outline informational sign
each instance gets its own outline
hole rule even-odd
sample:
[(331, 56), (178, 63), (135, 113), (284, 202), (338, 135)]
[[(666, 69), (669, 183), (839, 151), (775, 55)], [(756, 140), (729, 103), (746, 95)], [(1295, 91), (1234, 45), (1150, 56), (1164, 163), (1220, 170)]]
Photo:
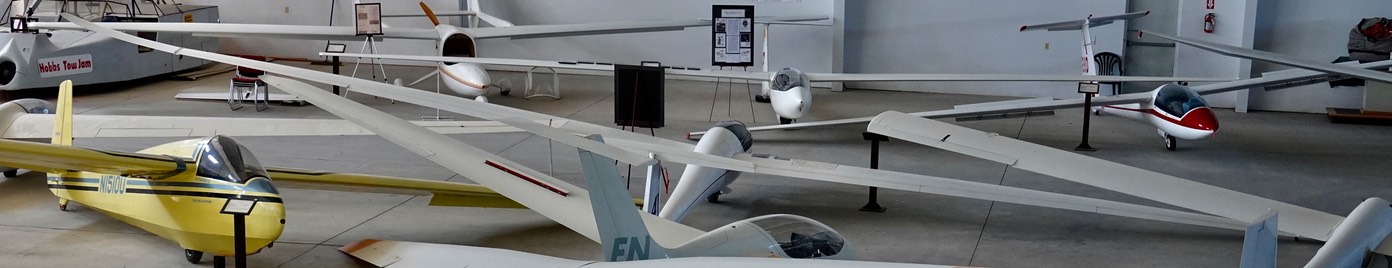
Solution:
[(381, 35), (383, 32), (381, 24), (381, 10), (380, 3), (360, 3), (355, 5), (355, 21), (356, 35), (361, 36)]
[(257, 201), (253, 200), (237, 199), (232, 199), (228, 198), (224, 206), (221, 211), (222, 214), (231, 214), (248, 215), (253, 210), (255, 205), (256, 205)]
[(22, 17), (11, 17), (10, 32), (15, 33), (29, 32), (28, 24), (26, 19)]
[(325, 48), (325, 52), (334, 53), (343, 53), (345, 52), (347, 47), (345, 44), (337, 43), (328, 43)]
[(1096, 94), (1100, 92), (1100, 84), (1096, 83), (1080, 82), (1078, 85), (1078, 93)]
[(88, 54), (48, 58), (42, 58), (37, 61), (40, 77), (44, 78), (80, 74), (92, 72), (93, 68), (92, 56)]
[(748, 5), (713, 5), (713, 20), (713, 47), (712, 66), (735, 66), (748, 67), (754, 65), (753, 49), (754, 43), (754, 6)]

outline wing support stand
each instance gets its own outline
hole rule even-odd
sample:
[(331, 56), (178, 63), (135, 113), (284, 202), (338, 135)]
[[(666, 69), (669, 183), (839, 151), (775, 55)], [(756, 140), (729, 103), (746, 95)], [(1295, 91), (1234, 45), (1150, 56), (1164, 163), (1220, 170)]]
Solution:
[[(862, 132), (864, 139), (871, 141), (870, 169), (878, 169), (879, 163), (879, 148), (880, 142), (889, 140), (887, 136), (870, 132)], [(877, 203), (878, 187), (869, 187), (868, 200), (866, 204), (858, 210), (869, 212), (884, 212), (888, 209)]]
[[(561, 99), (560, 86), (560, 82), (558, 73), (555, 69), (548, 67), (532, 67), (527, 73), (526, 85), (524, 91), (524, 98), (529, 99), (535, 97), (549, 97), (555, 99)], [(550, 72), (552, 78), (552, 82), (548, 91), (541, 90), (545, 84), (543, 83), (534, 83), (534, 73), (543, 69)], [(506, 91), (502, 94), (506, 95)]]

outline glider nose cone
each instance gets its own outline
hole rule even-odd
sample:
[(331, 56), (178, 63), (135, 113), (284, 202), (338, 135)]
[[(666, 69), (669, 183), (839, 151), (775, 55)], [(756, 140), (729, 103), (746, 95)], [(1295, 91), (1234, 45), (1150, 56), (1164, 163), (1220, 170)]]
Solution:
[(1211, 132), (1216, 132), (1219, 127), (1216, 117), (1209, 108), (1204, 107), (1195, 109), (1189, 112), (1182, 117), (1180, 122), (1183, 126), (1194, 129)]
[(490, 78), (484, 69), (480, 65), (465, 63), (455, 63), (455, 64), (443, 66), (440, 71), (446, 78), (448, 87), (452, 90), (459, 94), (469, 96), (477, 96), (482, 95), (491, 84)]
[(780, 117), (791, 119), (797, 119), (804, 116), (811, 101), (806, 98), (799, 92), (807, 89), (800, 87), (795, 87), (783, 92), (773, 92), (770, 97), (771, 103), (774, 110)]

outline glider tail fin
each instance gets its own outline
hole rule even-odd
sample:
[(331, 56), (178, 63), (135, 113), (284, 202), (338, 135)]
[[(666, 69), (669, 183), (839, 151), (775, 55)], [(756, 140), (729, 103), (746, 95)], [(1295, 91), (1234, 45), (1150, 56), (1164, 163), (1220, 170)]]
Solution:
[[(620, 261), (643, 260), (654, 258), (666, 258), (668, 255), (665, 248), (655, 243), (640, 215), (640, 211), (633, 204), (631, 195), (623, 185), (613, 159), (579, 148), (579, 155), (591, 201), (601, 242), (604, 248), (603, 253), (607, 261)], [(586, 137), (592, 140), (603, 142), (602, 138), (596, 134)]]
[(59, 85), (59, 94), (56, 105), (56, 110), (54, 116), (54, 120), (53, 133), (51, 143), (58, 145), (72, 145), (72, 80), (66, 80)]
[(1264, 215), (1247, 227), (1244, 240), (1240, 264), (1240, 268), (1272, 268), (1276, 267), (1277, 244), (1277, 211), (1270, 210)]

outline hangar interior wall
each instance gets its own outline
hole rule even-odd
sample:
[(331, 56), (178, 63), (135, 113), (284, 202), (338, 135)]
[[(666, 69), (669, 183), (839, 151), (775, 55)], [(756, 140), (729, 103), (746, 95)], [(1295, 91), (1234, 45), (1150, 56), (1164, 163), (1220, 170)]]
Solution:
[[(1092, 0), (1060, 2), (1008, 0), (970, 1), (921, 1), (903, 0), (857, 1), (830, 0), (766, 1), (744, 0), (721, 4), (754, 4), (759, 16), (829, 14), (844, 30), (842, 66), (844, 72), (917, 73), (1074, 74), (1080, 73), (1080, 35), (1076, 32), (1018, 32), (1021, 25), (1083, 18), (1089, 14), (1119, 14), (1127, 11), (1127, 1)], [(1243, 34), (1197, 34), (1203, 11), (1201, 1), (1174, 2), (1176, 14), (1154, 14), (1150, 16), (1177, 16), (1179, 36), (1219, 38), (1221, 42), (1324, 61), (1344, 54), (1347, 30), (1362, 17), (1391, 16), (1392, 2), (1369, 0), (1317, 2), (1290, 0), (1230, 0), (1219, 0), (1219, 32)], [(709, 28), (693, 28), (682, 31), (578, 37), (480, 40), (481, 56), (546, 60), (589, 60), (619, 62), (655, 60), (671, 65), (709, 68)], [(483, 0), (481, 6), (488, 12), (521, 25), (674, 18), (709, 17), (710, 2), (665, 0), (526, 1)], [(770, 35), (772, 69), (795, 67), (811, 72), (833, 71), (833, 45), (838, 27), (774, 25)], [(1312, 85), (1282, 91), (1239, 93), (1211, 98), (1220, 107), (1234, 107), (1249, 100), (1253, 109), (1321, 113), (1326, 106), (1357, 107), (1361, 102), (1363, 90)], [(189, 4), (221, 5), (223, 22), (316, 25), (328, 25), (329, 2), (278, 0), (185, 0)], [(961, 82), (884, 82), (880, 83), (847, 83), (852, 88), (1058, 98), (1076, 97), (1073, 83), (1025, 82), (973, 83)], [(1131, 60), (1173, 55), (1175, 76), (1237, 76), (1284, 69), (1288, 67), (1238, 60), (1181, 46), (1165, 53), (1132, 52)], [(223, 53), (244, 53), (317, 59), (323, 40), (224, 39)], [(1119, 23), (1093, 29), (1097, 42), (1096, 51), (1122, 51), (1128, 25)], [(384, 53), (430, 55), (437, 49), (434, 42), (421, 40), (388, 40), (377, 44)], [(339, 1), (334, 25), (351, 25), (352, 1)], [(425, 18), (388, 18), (386, 24), (397, 27), (431, 27)], [(384, 13), (420, 13), (413, 3), (384, 2)], [(425, 0), (436, 10), (460, 9), (463, 0)], [(344, 41), (356, 53), (362, 41)], [(451, 24), (460, 25), (460, 19), (451, 19)]]
[[(1257, 49), (1316, 61), (1329, 62), (1340, 56), (1347, 56), (1347, 41), (1349, 31), (1360, 19), (1368, 17), (1392, 17), (1392, 2), (1375, 0), (1311, 1), (1289, 0), (1261, 0), (1258, 9), (1256, 24), (1256, 38), (1253, 46)], [(1278, 111), (1325, 113), (1325, 107), (1358, 108), (1362, 106), (1363, 89), (1348, 87), (1329, 88), (1327, 84), (1316, 84), (1274, 91), (1253, 90), (1250, 99), (1252, 109)], [(1291, 68), (1287, 66), (1258, 62), (1252, 64), (1252, 75)]]
[[(329, 25), (330, 7), (331, 1), (261, 0), (180, 0), (181, 3), (219, 6), (221, 23), (250, 23), (296, 25)], [(223, 38), (220, 51), (224, 53), (241, 54), (254, 54), (281, 57), (298, 57), (314, 59), (322, 58), (316, 54), (322, 52), (326, 44), (325, 40), (304, 40), (241, 38)], [(379, 50), (396, 54), (425, 55), (435, 55), (435, 42), (426, 40), (391, 40), (376, 43)], [(339, 0), (334, 7), (333, 25), (352, 26), (353, 1)], [(383, 14), (422, 13), (416, 1), (399, 1), (382, 3)], [(385, 25), (396, 27), (431, 28), (431, 22), (423, 18), (384, 18)], [(446, 10), (459, 9), (460, 5), (458, 0), (422, 0), (436, 10)], [(362, 39), (353, 41), (334, 41), (349, 45), (348, 51), (355, 53), (361, 49)]]
[[(1062, 32), (1018, 31), (1023, 25), (1082, 19), (1091, 14), (1102, 16), (1126, 13), (1126, 1), (1087, 0), (1077, 1), (1010, 1), (1000, 0), (977, 1), (846, 1), (845, 72), (915, 73), (1045, 74), (1070, 75), (1081, 74), (1081, 33), (1076, 31)], [(1038, 97), (1077, 98), (1076, 83), (1046, 82), (875, 82), (871, 83), (847, 83), (848, 88), (890, 89), (933, 92)], [(1111, 51), (1121, 54), (1123, 35), (1126, 23), (1119, 22), (1092, 29), (1096, 40), (1095, 52)]]

